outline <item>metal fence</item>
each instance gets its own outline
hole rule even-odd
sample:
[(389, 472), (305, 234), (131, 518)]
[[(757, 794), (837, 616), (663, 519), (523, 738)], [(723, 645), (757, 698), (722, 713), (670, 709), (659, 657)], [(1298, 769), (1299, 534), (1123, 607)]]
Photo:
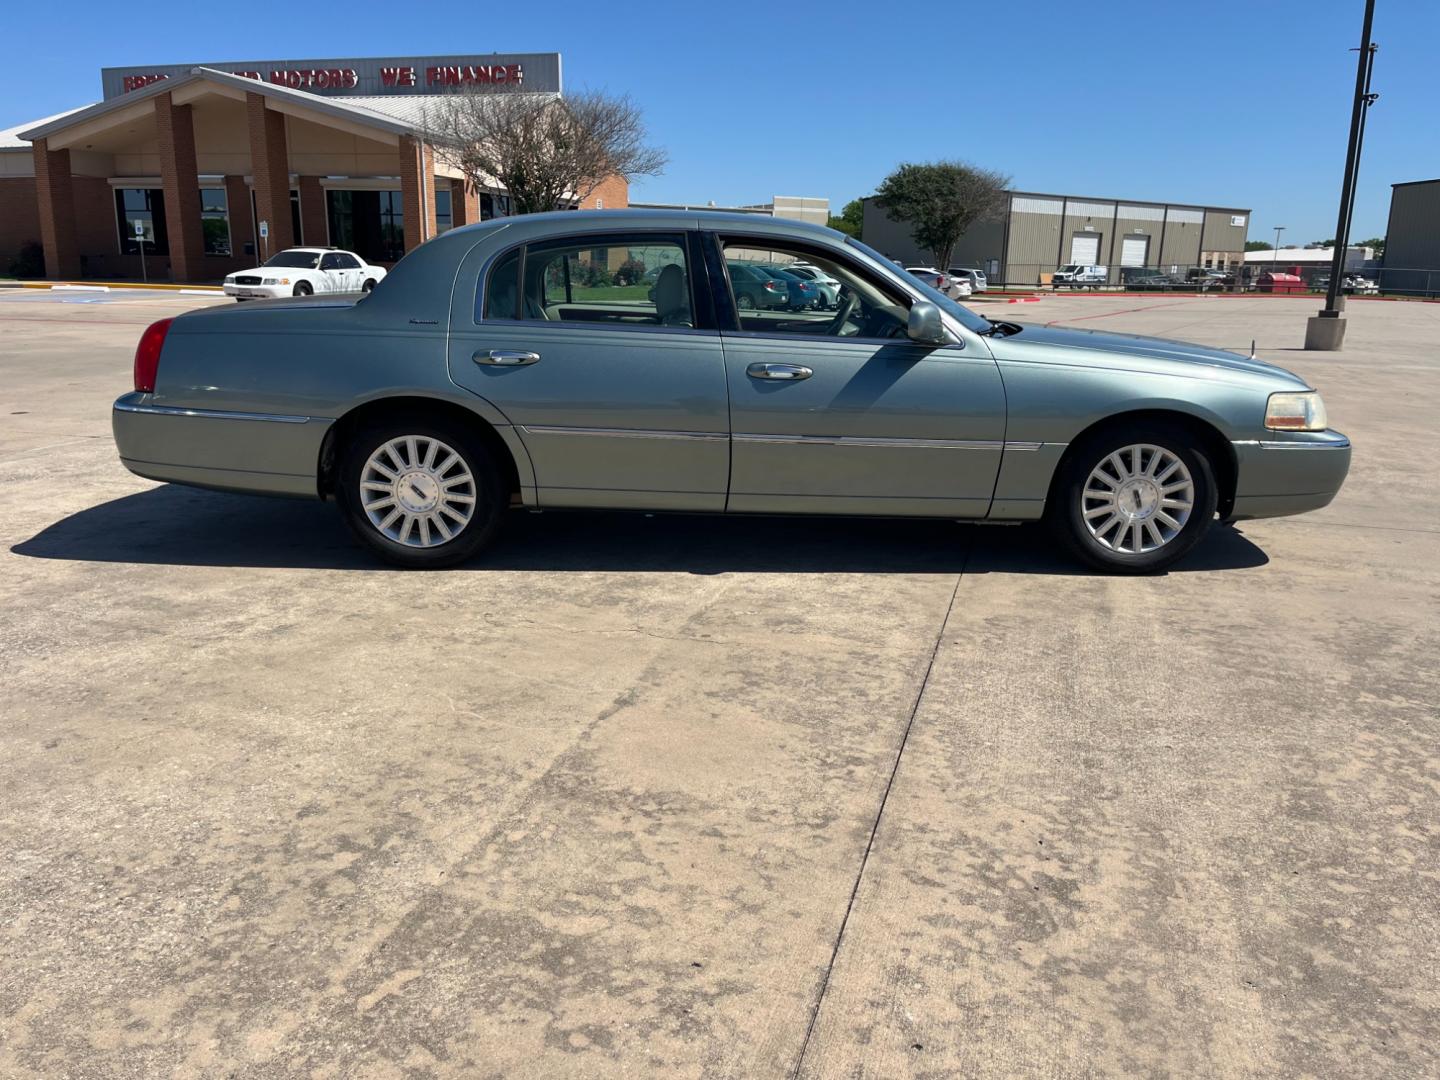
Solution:
[[(1105, 267), (1075, 276), (1074, 280), (1055, 280), (1058, 269), (1054, 264), (1011, 264), (990, 275), (989, 283), (992, 288), (1017, 287), (1061, 291), (1078, 290), (1093, 291), (1183, 293), (1255, 293), (1324, 294), (1328, 289), (1331, 272), (1330, 264), (1300, 265), (1285, 262), (1282, 254), (1276, 262), (1254, 262), (1223, 267), (1198, 264), (1172, 264), (1130, 267)], [(1345, 270), (1342, 288), (1347, 295), (1385, 295), (1422, 298), (1440, 298), (1440, 269), (1420, 269), (1364, 266)], [(1299, 280), (1274, 279), (1271, 275), (1285, 275)]]

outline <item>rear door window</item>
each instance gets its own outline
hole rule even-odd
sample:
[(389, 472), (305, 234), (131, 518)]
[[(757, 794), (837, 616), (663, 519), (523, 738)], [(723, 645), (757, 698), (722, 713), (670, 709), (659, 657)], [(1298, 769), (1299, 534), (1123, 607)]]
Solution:
[(504, 255), (492, 267), (484, 294), (484, 317), (619, 327), (663, 327), (686, 329), (695, 327), (693, 289), (685, 237), (679, 234), (639, 234), (574, 238), (532, 244)]

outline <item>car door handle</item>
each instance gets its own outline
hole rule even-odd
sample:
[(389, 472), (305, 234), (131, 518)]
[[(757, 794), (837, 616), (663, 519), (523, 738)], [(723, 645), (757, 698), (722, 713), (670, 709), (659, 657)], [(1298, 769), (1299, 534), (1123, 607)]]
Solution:
[(746, 373), (750, 378), (787, 381), (796, 381), (807, 379), (813, 375), (813, 369), (807, 366), (782, 363), (757, 362), (747, 366)]
[(530, 365), (538, 362), (541, 358), (539, 353), (524, 351), (490, 350), (488, 352), (478, 351), (473, 354), (472, 359), (478, 364), (490, 366), (505, 366), (509, 367)]

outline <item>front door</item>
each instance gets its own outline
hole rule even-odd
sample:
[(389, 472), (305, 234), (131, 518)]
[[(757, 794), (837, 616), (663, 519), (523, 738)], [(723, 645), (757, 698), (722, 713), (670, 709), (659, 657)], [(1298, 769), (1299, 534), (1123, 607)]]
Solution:
[(981, 342), (935, 347), (918, 345), (905, 336), (909, 299), (904, 292), (869, 269), (825, 249), (776, 248), (770, 239), (733, 235), (720, 238), (727, 272), (751, 262), (774, 267), (799, 259), (818, 266), (841, 283), (839, 311), (738, 311), (722, 336), (731, 395), (732, 463), (728, 510), (746, 512), (802, 512), (983, 517), (989, 509), (1004, 445), (1005, 399), (998, 368)]
[[(490, 261), (488, 250), (472, 253), (461, 273), (453, 301), (449, 363), (453, 380), (492, 403), (513, 423), (532, 460), (540, 506), (720, 511), (724, 506), (729, 466), (729, 435), (724, 358), (717, 330), (696, 299), (690, 236), (638, 231), (621, 234), (581, 235), (517, 246)], [(479, 282), (482, 260), (490, 268)]]

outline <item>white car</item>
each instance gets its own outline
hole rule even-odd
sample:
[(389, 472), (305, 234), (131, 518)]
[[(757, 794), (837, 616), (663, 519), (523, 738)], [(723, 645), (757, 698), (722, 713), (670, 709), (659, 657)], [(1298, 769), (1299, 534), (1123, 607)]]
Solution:
[(820, 294), (823, 307), (829, 311), (838, 308), (841, 283), (821, 268), (808, 263), (791, 263), (780, 267), (788, 272), (799, 276), (815, 285)]
[(951, 267), (946, 270), (950, 277), (966, 281), (970, 284), (972, 293), (982, 293), (988, 290), (988, 280), (986, 274), (978, 269)]
[(906, 271), (928, 285), (954, 300), (966, 299), (973, 294), (969, 281), (953, 277), (932, 267), (905, 267)]
[(384, 268), (368, 264), (352, 252), (331, 248), (295, 247), (278, 252), (258, 268), (227, 275), (223, 284), (224, 294), (242, 300), (331, 293), (369, 292), (387, 274)]

